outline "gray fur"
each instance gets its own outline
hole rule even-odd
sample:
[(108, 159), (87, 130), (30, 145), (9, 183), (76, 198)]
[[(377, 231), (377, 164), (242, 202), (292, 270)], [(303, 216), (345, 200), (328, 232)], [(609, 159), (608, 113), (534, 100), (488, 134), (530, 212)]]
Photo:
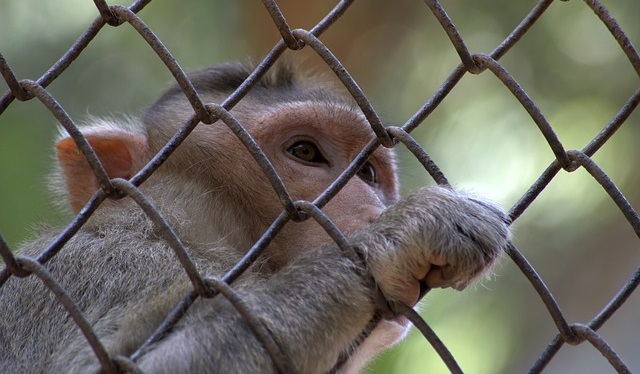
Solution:
[[(350, 260), (333, 243), (315, 248), (295, 248), (287, 261), (271, 265), (268, 254), (233, 284), (234, 289), (268, 329), (296, 373), (357, 372), (373, 356), (404, 336), (408, 323), (400, 317), (380, 321), (362, 343), (363, 332), (379, 313), (375, 299), (379, 288), (391, 304), (403, 300), (418, 281), (410, 273), (436, 257), (447, 259), (448, 285), (460, 289), (489, 270), (506, 245), (509, 233), (502, 209), (442, 187), (422, 188), (394, 205), (368, 227), (348, 236), (361, 251), (366, 263)], [(147, 218), (129, 198), (103, 205), (73, 239), (46, 266), (77, 304), (110, 354), (129, 356), (142, 344), (191, 286), (173, 253)], [(254, 242), (282, 208), (261, 179), (258, 167), (229, 157), (238, 146), (225, 144), (219, 125), (197, 129), (157, 173), (141, 186), (182, 238), (200, 273), (210, 276), (222, 276)], [(65, 310), (35, 276), (24, 279), (12, 277), (0, 290), (0, 373), (95, 373), (101, 369), (92, 350)], [(222, 296), (211, 299), (199, 299), (165, 338), (148, 348), (136, 363), (147, 373), (267, 373), (276, 371), (270, 357), (239, 314)], [(298, 88), (294, 76), (285, 69), (264, 81), (249, 102), (238, 107), (235, 114), (247, 124), (258, 117), (249, 110), (253, 101), (257, 108), (283, 102), (291, 91), (296, 101), (320, 102), (345, 118), (352, 118), (338, 102), (350, 103), (339, 98), (326, 101), (319, 99), (327, 91)], [(170, 89), (143, 118), (123, 127), (136, 127), (149, 138), (150, 154), (154, 154), (191, 113), (177, 89)], [(218, 100), (241, 82), (248, 69), (231, 65), (194, 74), (196, 88), (211, 100)], [(35, 256), (55, 238), (56, 233), (45, 233), (21, 249), (20, 256)], [(386, 190), (379, 193), (381, 202), (396, 201), (395, 174)], [(285, 248), (275, 239), (272, 252)], [(243, 181), (256, 174), (255, 185)]]

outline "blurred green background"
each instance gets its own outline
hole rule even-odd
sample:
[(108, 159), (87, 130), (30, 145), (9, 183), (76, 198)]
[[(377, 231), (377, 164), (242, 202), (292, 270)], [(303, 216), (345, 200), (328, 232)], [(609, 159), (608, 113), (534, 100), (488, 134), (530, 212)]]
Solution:
[[(570, 323), (586, 322), (602, 309), (640, 263), (640, 242), (617, 208), (594, 180), (582, 168), (571, 174), (562, 171), (514, 225), (514, 241), (551, 289)], [(547, 117), (567, 149), (582, 149), (614, 115), (640, 84), (638, 76), (603, 24), (582, 1), (554, 2), (530, 32), (501, 60)], [(413, 133), (455, 186), (488, 197), (510, 208), (553, 159), (553, 154), (525, 110), (490, 72), (475, 76), (466, 75), (442, 105)], [(460, 61), (442, 29), (423, 3), (413, 0), (394, 1), (372, 0), (356, 2), (342, 19), (321, 38), (350, 71), (379, 112), (391, 124), (403, 124), (426, 101)], [(431, 292), (424, 303), (423, 314), (468, 373), (524, 373), (557, 332), (550, 316), (528, 282), (510, 260), (505, 260), (493, 279), (462, 293), (447, 290)], [(171, 75), (130, 26), (104, 29), (69, 69), (47, 88), (78, 123), (88, 115), (139, 114), (170, 83)], [(152, 3), (139, 14), (168, 47), (186, 71), (229, 60), (261, 59), (280, 37), (260, 1), (193, 0), (188, 2), (168, 1)], [(0, 117), (0, 232), (13, 248), (33, 235), (40, 223), (63, 227), (72, 217), (54, 207), (45, 182), (53, 161), (52, 143), (57, 131), (54, 117), (35, 100), (13, 103)], [(1, 0), (0, 5), (0, 50), (19, 79), (37, 79), (72, 45), (98, 13), (89, 0)], [(489, 53), (521, 20), (537, 2), (502, 0), (441, 1), (472, 51)], [(637, 112), (594, 157), (635, 207), (640, 206), (638, 161), (640, 133), (639, 116)], [(635, 293), (599, 332), (633, 371), (640, 371), (640, 294)], [(376, 361), (371, 373), (439, 373), (448, 371), (419, 333), (413, 332), (408, 339)], [(564, 346), (547, 369), (551, 373), (608, 373), (614, 371), (594, 348), (584, 343), (576, 347)], [(309, 29), (332, 7), (333, 2), (279, 1), (291, 27)], [(640, 44), (640, 2), (633, 0), (603, 1), (634, 43)], [(404, 192), (432, 182), (419, 164), (400, 148)], [(307, 48), (298, 54), (310, 68), (327, 73), (319, 58)], [(0, 90), (8, 89), (2, 80)]]

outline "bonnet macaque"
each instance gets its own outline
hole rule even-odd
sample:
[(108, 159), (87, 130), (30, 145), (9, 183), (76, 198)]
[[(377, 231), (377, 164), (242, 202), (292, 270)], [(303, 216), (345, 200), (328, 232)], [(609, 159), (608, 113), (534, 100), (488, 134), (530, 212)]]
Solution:
[[(322, 210), (356, 248), (356, 258), (345, 255), (314, 219), (287, 223), (255, 264), (231, 285), (270, 334), (294, 373), (357, 372), (376, 354), (402, 339), (409, 325), (405, 318), (382, 311), (381, 306), (400, 302), (414, 307), (425, 286), (463, 288), (486, 273), (507, 245), (508, 229), (504, 213), (493, 205), (442, 187), (427, 187), (399, 200), (393, 151), (380, 146), (358, 173)], [(71, 297), (111, 356), (131, 356), (193, 287), (170, 246), (131, 198), (105, 201), (85, 225), (46, 266)], [(266, 230), (284, 208), (260, 167), (228, 127), (221, 122), (210, 125), (200, 124), (156, 172), (139, 189), (151, 199), (179, 235), (201, 274), (221, 278)], [(243, 124), (273, 164), (293, 199), (313, 201), (340, 173), (375, 135), (353, 102), (333, 90), (282, 65), (274, 68), (230, 113)], [(12, 276), (0, 290), (0, 373), (94, 373), (102, 370), (96, 355), (67, 312), (36, 276), (20, 279)], [(264, 346), (227, 298), (198, 298), (174, 327), (134, 358), (136, 366), (149, 373), (265, 373), (277, 370)], [(178, 86), (170, 88), (141, 118), (122, 121), (95, 120), (82, 131), (111, 178), (132, 178), (194, 113)], [(68, 137), (58, 140), (59, 179), (74, 212), (80, 211), (100, 185), (73, 141)], [(252, 68), (239, 64), (224, 64), (189, 75), (203, 101), (221, 103), (248, 75)], [(34, 256), (55, 239), (53, 231), (22, 247), (19, 256)]]

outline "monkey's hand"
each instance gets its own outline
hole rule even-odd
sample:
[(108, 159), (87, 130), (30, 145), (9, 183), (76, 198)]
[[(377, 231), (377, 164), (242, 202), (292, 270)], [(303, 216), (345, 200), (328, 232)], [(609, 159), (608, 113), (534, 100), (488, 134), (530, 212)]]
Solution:
[(411, 306), (416, 304), (426, 288), (447, 287), (462, 290), (474, 280), (486, 274), (506, 247), (509, 235), (508, 218), (502, 209), (490, 203), (441, 187), (426, 187), (415, 192), (387, 210), (364, 232), (357, 236), (354, 244), (359, 247), (378, 286), (387, 300), (392, 303), (399, 301)]

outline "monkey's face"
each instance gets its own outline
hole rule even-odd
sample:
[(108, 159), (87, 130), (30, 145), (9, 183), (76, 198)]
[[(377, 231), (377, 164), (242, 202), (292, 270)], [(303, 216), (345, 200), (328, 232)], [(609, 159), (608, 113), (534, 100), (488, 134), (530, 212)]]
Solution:
[[(268, 104), (258, 99), (247, 99), (232, 109), (231, 113), (248, 131), (273, 165), (292, 199), (313, 201), (324, 192), (347, 167), (368, 142), (374, 139), (374, 133), (361, 113), (347, 104), (314, 100), (300, 101), (282, 101), (277, 104)], [(226, 221), (218, 225), (230, 226), (225, 231), (246, 239), (247, 247), (257, 240), (284, 208), (264, 172), (232, 130), (220, 121), (213, 125), (199, 125), (165, 163), (153, 177), (161, 181), (169, 174), (197, 184), (205, 190), (198, 194), (213, 201), (200, 201), (198, 205), (211, 208), (205, 210), (219, 216), (221, 203), (227, 202)], [(395, 156), (391, 150), (379, 147), (355, 177), (351, 179), (322, 210), (343, 233), (347, 234), (365, 227), (390, 205), (398, 200), (398, 187), (395, 169)], [(268, 254), (275, 266), (282, 266), (294, 253), (330, 242), (330, 237), (312, 218), (301, 223), (289, 222), (269, 245)], [(158, 152), (190, 114), (186, 102), (182, 102), (184, 109), (171, 113), (160, 110), (146, 124), (151, 154)]]
[[(293, 199), (313, 201), (335, 180), (370, 140), (374, 138), (373, 132), (362, 115), (350, 108), (336, 104), (312, 102), (293, 102), (274, 108), (256, 121), (256, 125), (249, 130), (275, 167)], [(394, 154), (390, 150), (380, 147), (360, 170), (322, 210), (343, 233), (347, 234), (365, 227), (378, 217), (386, 207), (398, 200), (398, 191)], [(302, 223), (290, 222), (274, 241), (275, 250), (271, 252), (272, 260), (280, 264), (301, 249), (311, 249), (330, 241), (329, 236), (312, 218)], [(272, 205), (279, 214), (282, 208), (275, 196), (269, 196), (270, 201), (264, 201), (261, 205)]]

